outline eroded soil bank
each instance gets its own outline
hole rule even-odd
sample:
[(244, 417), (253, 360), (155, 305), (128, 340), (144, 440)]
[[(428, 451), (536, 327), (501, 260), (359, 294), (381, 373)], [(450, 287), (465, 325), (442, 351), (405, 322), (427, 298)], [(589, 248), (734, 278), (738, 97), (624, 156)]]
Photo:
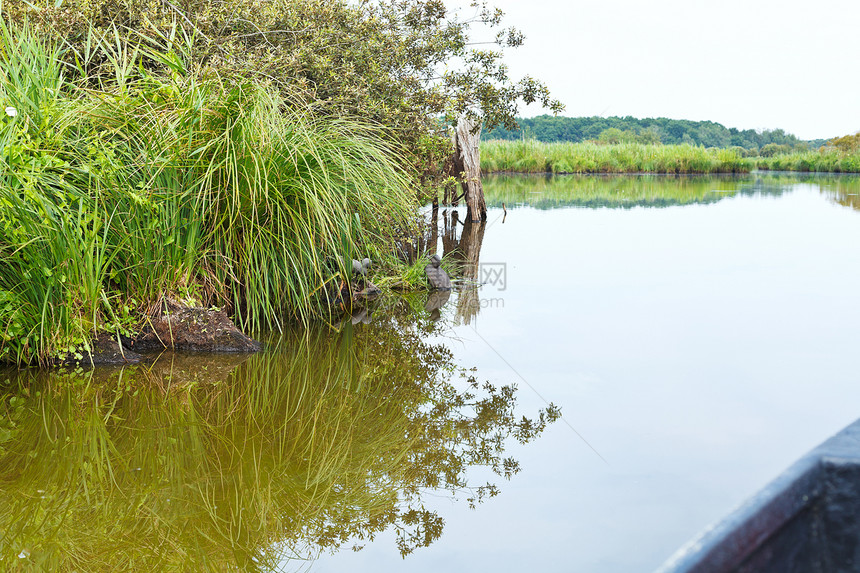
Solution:
[(115, 336), (105, 333), (101, 334), (91, 342), (92, 351), (64, 362), (97, 365), (137, 363), (144, 358), (141, 354), (170, 350), (222, 353), (248, 353), (261, 351), (262, 347), (260, 343), (241, 332), (223, 310), (187, 306), (171, 301), (165, 301), (159, 313), (151, 317), (136, 337)]

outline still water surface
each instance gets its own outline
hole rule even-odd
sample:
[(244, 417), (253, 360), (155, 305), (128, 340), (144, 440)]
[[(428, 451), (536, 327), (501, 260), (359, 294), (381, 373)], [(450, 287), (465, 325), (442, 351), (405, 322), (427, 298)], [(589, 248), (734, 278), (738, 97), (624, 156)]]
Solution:
[[(269, 351), (249, 358), (166, 356), (150, 367), (46, 374), (6, 372), (0, 420), (0, 558), (16, 567), (91, 570), (241, 570), (382, 571), (651, 571), (693, 535), (749, 496), (806, 451), (860, 416), (856, 325), (860, 323), (860, 179), (753, 175), (741, 178), (610, 177), (498, 177), (485, 180), (490, 211), (487, 225), (462, 225), (450, 210), (427, 214), (436, 230), (418, 246), (444, 254), (462, 288), (448, 299), (389, 298), (342, 324), (339, 333), (324, 329), (272, 338)], [(563, 418), (540, 428), (550, 402), (561, 407)]]

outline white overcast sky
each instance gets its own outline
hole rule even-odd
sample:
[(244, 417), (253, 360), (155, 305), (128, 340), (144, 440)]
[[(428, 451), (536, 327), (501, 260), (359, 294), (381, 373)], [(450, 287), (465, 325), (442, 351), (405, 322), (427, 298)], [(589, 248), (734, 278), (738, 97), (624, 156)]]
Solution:
[[(506, 12), (505, 24), (516, 26), (527, 35), (525, 46), (505, 52), (514, 79), (529, 74), (545, 82), (566, 107), (565, 116), (633, 116), (715, 121), (730, 127), (760, 129), (782, 128), (804, 139), (827, 138), (860, 131), (860, 0), (720, 0), (489, 0)], [(544, 113), (540, 107), (521, 108), (521, 115), (528, 117)], [(449, 0), (449, 7), (469, 2)]]

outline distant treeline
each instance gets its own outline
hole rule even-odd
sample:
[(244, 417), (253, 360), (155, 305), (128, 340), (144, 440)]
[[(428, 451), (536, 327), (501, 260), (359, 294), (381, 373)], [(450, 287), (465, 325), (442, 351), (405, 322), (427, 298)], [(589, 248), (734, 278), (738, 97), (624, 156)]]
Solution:
[(484, 132), (483, 139), (513, 140), (534, 139), (544, 142), (580, 142), (592, 140), (607, 143), (642, 143), (687, 144), (721, 148), (740, 147), (756, 153), (766, 146), (795, 150), (815, 148), (825, 144), (826, 140), (803, 141), (781, 129), (759, 131), (730, 128), (711, 121), (696, 121), (655, 118), (638, 119), (633, 117), (560, 117), (543, 115), (532, 118), (517, 118), (520, 130), (509, 130), (499, 127)]

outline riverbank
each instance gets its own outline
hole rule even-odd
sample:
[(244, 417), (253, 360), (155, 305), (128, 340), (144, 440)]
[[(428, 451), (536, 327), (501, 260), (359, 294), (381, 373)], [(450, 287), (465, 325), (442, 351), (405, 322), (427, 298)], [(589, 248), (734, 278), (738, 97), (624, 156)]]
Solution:
[(627, 143), (614, 145), (602, 145), (594, 143), (543, 143), (532, 140), (509, 141), (491, 140), (481, 143), (481, 168), (484, 173), (505, 172), (535, 173), (657, 173), (696, 174), (725, 173), (747, 173), (755, 167), (755, 162), (742, 156), (736, 149), (708, 149), (691, 145), (652, 145)]
[(727, 149), (707, 148), (690, 145), (659, 145), (630, 143), (607, 145), (588, 142), (582, 143), (545, 143), (534, 140), (507, 141), (489, 140), (481, 144), (481, 166), (484, 173), (575, 173), (579, 174), (600, 173), (616, 174), (641, 173), (698, 174), (747, 173), (755, 169), (776, 171), (860, 173), (860, 153), (851, 154), (828, 148), (818, 151), (799, 152), (769, 157), (744, 157), (740, 149), (732, 148)]
[(756, 168), (761, 170), (832, 173), (860, 173), (860, 153), (846, 153), (831, 149), (825, 149), (821, 151), (800, 152), (764, 158), (760, 157), (755, 159)]
[[(5, 50), (0, 65), (0, 207), (0, 362), (48, 364), (87, 354), (100, 333), (133, 338), (158, 314), (165, 299), (189, 307), (226, 309), (242, 330), (279, 326), (284, 319), (308, 320), (328, 314), (332, 295), (353, 281), (350, 258), (371, 258), (380, 277), (405, 272), (394, 255), (395, 235), (411, 228), (417, 203), (413, 186), (398, 153), (370, 127), (353, 121), (317, 119), (261, 82), (196, 73), (178, 53), (147, 52), (147, 58), (170, 63), (159, 72), (133, 63), (144, 56), (128, 45), (97, 44), (89, 62), (78, 62), (77, 74), (70, 73), (59, 48), (30, 29), (1, 27)], [(96, 61), (111, 68), (95, 77), (86, 75)]]

